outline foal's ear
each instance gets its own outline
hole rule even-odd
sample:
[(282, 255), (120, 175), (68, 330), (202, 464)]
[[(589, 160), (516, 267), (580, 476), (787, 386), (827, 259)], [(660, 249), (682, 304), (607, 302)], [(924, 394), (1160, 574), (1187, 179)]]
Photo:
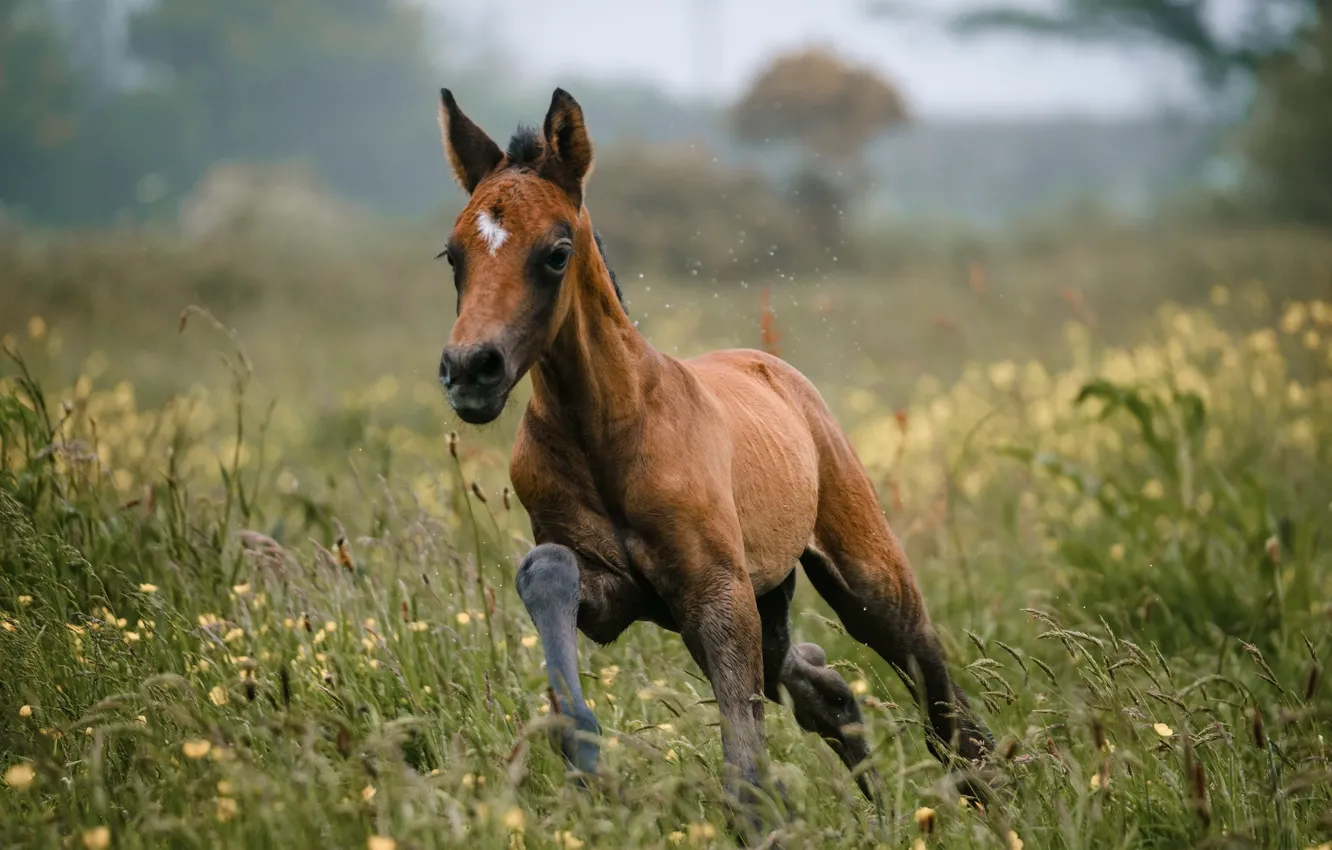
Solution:
[(580, 203), (585, 182), (591, 171), (593, 158), (593, 147), (585, 124), (582, 110), (574, 98), (562, 88), (556, 88), (544, 123), (544, 133), (548, 159), (549, 177), (564, 187)]
[(500, 162), (504, 155), (496, 143), (479, 127), (460, 110), (450, 90), (444, 87), (441, 91), (441, 103), (438, 116), (444, 150), (455, 177), (464, 190), (470, 195), (476, 187)]

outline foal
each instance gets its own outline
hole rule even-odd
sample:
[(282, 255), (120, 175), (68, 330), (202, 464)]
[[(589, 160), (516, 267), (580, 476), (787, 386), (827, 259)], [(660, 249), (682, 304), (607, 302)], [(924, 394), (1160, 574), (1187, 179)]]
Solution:
[[(765, 750), (763, 697), (780, 702), (779, 683), (788, 689), (798, 724), (824, 738), (851, 769), (868, 756), (858, 704), (816, 644), (790, 645), (789, 616), (797, 562), (852, 635), (891, 663), (928, 710), (930, 751), (942, 761), (952, 746), (966, 759), (981, 760), (994, 742), (953, 683), (908, 560), (881, 512), (871, 481), (813, 384), (786, 362), (756, 350), (729, 350), (680, 361), (654, 350), (630, 322), (583, 201), (594, 154), (580, 106), (566, 91), (556, 88), (541, 132), (520, 128), (505, 152), (459, 109), (450, 91), (444, 88), (439, 118), (447, 160), (470, 201), (455, 222), (446, 250), (458, 293), (458, 314), (438, 372), (452, 407), (467, 424), (486, 424), (499, 416), (514, 385), (530, 371), (533, 390), (513, 447), (509, 476), (530, 518), (536, 544), (517, 572), (517, 589), (540, 635), (557, 707), (574, 722), (561, 738), (564, 755), (576, 769), (590, 774), (597, 767), (599, 725), (583, 698), (577, 668), (577, 631), (604, 645), (641, 619), (678, 632), (715, 691), (729, 787), (758, 783)], [(868, 769), (859, 776), (863, 791), (873, 799), (876, 778)]]

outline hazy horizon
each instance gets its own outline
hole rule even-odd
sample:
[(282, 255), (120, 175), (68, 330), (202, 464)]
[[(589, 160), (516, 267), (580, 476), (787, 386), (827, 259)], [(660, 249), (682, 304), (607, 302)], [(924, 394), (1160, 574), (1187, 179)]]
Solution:
[[(596, 78), (650, 83), (674, 95), (733, 99), (776, 52), (821, 42), (877, 69), (900, 85), (917, 115), (924, 118), (1089, 116), (1130, 117), (1174, 109), (1196, 110), (1203, 102), (1191, 70), (1181, 57), (1147, 45), (1076, 45), (1016, 36), (959, 40), (921, 22), (870, 20), (864, 13), (864, 0), (679, 0), (673, 3), (635, 4), (605, 0), (567, 0), (555, 5), (524, 0), (493, 0), (482, 14), (450, 0), (431, 1), (456, 19), (461, 16), (469, 33), (503, 52), (503, 73), (535, 82)], [(933, 0), (942, 9), (976, 5), (976, 0)]]

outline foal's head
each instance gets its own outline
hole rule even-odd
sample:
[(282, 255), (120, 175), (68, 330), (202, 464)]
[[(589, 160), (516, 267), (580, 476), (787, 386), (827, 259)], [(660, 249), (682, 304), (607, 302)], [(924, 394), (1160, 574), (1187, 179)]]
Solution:
[(501, 412), (512, 388), (542, 354), (569, 309), (569, 288), (563, 283), (598, 250), (582, 207), (583, 189), (592, 164), (592, 147), (579, 105), (566, 91), (556, 88), (541, 132), (520, 127), (505, 152), (460, 110), (450, 91), (443, 89), (439, 116), (444, 148), (455, 177), (471, 198), (456, 221), (443, 255), (452, 267), (458, 296), (458, 316), (440, 361), (440, 378), (454, 410), (469, 424), (492, 422)]

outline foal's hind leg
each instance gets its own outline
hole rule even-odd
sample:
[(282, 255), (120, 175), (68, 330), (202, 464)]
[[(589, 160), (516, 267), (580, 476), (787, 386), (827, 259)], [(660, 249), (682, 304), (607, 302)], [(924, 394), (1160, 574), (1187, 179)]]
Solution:
[(562, 730), (561, 747), (566, 760), (576, 769), (587, 774), (595, 773), (599, 756), (599, 744), (587, 735), (600, 735), (600, 726), (584, 699), (577, 670), (577, 633), (580, 626), (597, 642), (606, 644), (636, 620), (642, 608), (640, 589), (627, 579), (599, 570), (580, 571), (578, 558), (570, 548), (548, 543), (533, 548), (519, 567), (516, 578), (517, 589), (538, 631), (544, 652), (550, 685), (557, 698), (557, 709), (572, 719), (574, 728)]
[(972, 712), (965, 694), (953, 683), (918, 587), (895, 540), (888, 538), (882, 551), (874, 552), (863, 538), (839, 540), (830, 536), (824, 543), (836, 546), (830, 557), (810, 548), (799, 559), (812, 585), (837, 613), (852, 637), (871, 648), (895, 667), (915, 699), (920, 699), (922, 690), (933, 735), (927, 735), (927, 747), (941, 762), (947, 758), (943, 747), (953, 748), (970, 761), (980, 761), (995, 747), (991, 734)]
[[(820, 735), (852, 772), (869, 754), (869, 747), (863, 735), (861, 711), (850, 688), (838, 673), (826, 665), (826, 657), (822, 648), (812, 643), (790, 644), (789, 611), (796, 583), (796, 571), (792, 572), (780, 585), (757, 600), (762, 626), (765, 697), (775, 702), (781, 703), (779, 683), (791, 694), (793, 715), (801, 728)], [(857, 775), (857, 782), (865, 796), (877, 805), (879, 801), (879, 779), (872, 767)]]

